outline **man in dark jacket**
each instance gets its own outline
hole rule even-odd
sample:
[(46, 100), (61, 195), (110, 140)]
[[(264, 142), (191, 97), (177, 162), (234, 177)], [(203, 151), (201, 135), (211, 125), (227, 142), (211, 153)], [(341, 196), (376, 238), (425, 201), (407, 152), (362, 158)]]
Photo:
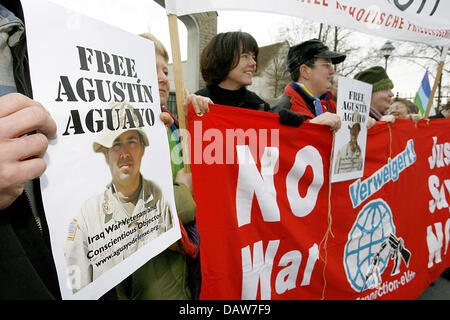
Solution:
[(0, 99), (0, 299), (60, 299), (60, 294), (55, 265), (52, 257), (48, 229), (44, 214), (38, 178), (45, 170), (46, 164), (43, 158), (48, 145), (48, 139), (56, 137), (56, 124), (44, 107), (37, 102), (31, 99), (31, 89), (28, 70), (22, 8), (19, 1), (2, 1), (0, 8), (0, 32), (8, 37), (0, 37)]
[(433, 116), (430, 116), (429, 119), (447, 118), (450, 118), (450, 101), (446, 101), (448, 102), (446, 104), (441, 106), (441, 109), (439, 113)]

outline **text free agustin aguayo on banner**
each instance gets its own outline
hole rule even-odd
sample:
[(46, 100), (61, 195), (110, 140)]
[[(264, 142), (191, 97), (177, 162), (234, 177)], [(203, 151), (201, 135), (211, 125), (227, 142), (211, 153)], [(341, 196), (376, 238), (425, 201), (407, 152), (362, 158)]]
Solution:
[(166, 130), (159, 118), (160, 110), (154, 44), (150, 41), (49, 2), (40, 0), (23, 0), (33, 97), (45, 106), (57, 123), (57, 139), (50, 142), (46, 156), (48, 167), (41, 179), (42, 197), (50, 233), (51, 244), (63, 299), (97, 299), (179, 238), (180, 234), (174, 199), (169, 150)]

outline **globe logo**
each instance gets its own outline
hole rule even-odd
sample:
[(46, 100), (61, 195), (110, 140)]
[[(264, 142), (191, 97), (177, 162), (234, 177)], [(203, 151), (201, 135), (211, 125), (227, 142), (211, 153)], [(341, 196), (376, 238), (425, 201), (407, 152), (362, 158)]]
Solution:
[(365, 205), (359, 213), (351, 230), (349, 233), (344, 252), (344, 264), (347, 278), (353, 289), (359, 292), (369, 289), (372, 284), (370, 279), (368, 282), (368, 274), (375, 261), (380, 276), (386, 268), (389, 261), (390, 254), (390, 250), (383, 250), (391, 234), (395, 235), (395, 228), (390, 208), (384, 200), (380, 199), (376, 199)]

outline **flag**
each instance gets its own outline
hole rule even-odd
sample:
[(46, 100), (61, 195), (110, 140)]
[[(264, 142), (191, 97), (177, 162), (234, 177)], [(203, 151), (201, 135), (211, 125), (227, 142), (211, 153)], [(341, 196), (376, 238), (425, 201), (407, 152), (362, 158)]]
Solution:
[[(421, 84), (418, 90), (414, 99), (414, 103), (418, 106), (419, 112), (420, 115), (423, 116), (427, 107), (430, 95), (431, 95), (431, 89), (429, 80), (428, 75), (428, 69), (427, 69), (421, 82)], [(430, 111), (434, 109), (432, 107)]]

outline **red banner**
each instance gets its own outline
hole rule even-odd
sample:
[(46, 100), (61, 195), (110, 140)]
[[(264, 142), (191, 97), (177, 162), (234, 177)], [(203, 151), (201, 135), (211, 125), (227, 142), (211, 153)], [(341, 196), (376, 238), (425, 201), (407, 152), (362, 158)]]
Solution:
[(392, 125), (379, 123), (369, 131), (364, 175), (361, 179), (329, 184), (330, 162), (333, 135), (327, 126), (304, 123), (298, 128), (280, 125), (278, 115), (224, 106), (212, 106), (211, 111), (200, 118), (190, 111), (188, 121), (191, 140), (191, 165), (193, 177), (194, 197), (197, 204), (197, 220), (201, 241), (202, 288), (201, 299), (415, 299), (450, 263), (447, 252), (450, 236), (450, 120), (420, 121), (416, 127), (410, 120), (398, 120)]

